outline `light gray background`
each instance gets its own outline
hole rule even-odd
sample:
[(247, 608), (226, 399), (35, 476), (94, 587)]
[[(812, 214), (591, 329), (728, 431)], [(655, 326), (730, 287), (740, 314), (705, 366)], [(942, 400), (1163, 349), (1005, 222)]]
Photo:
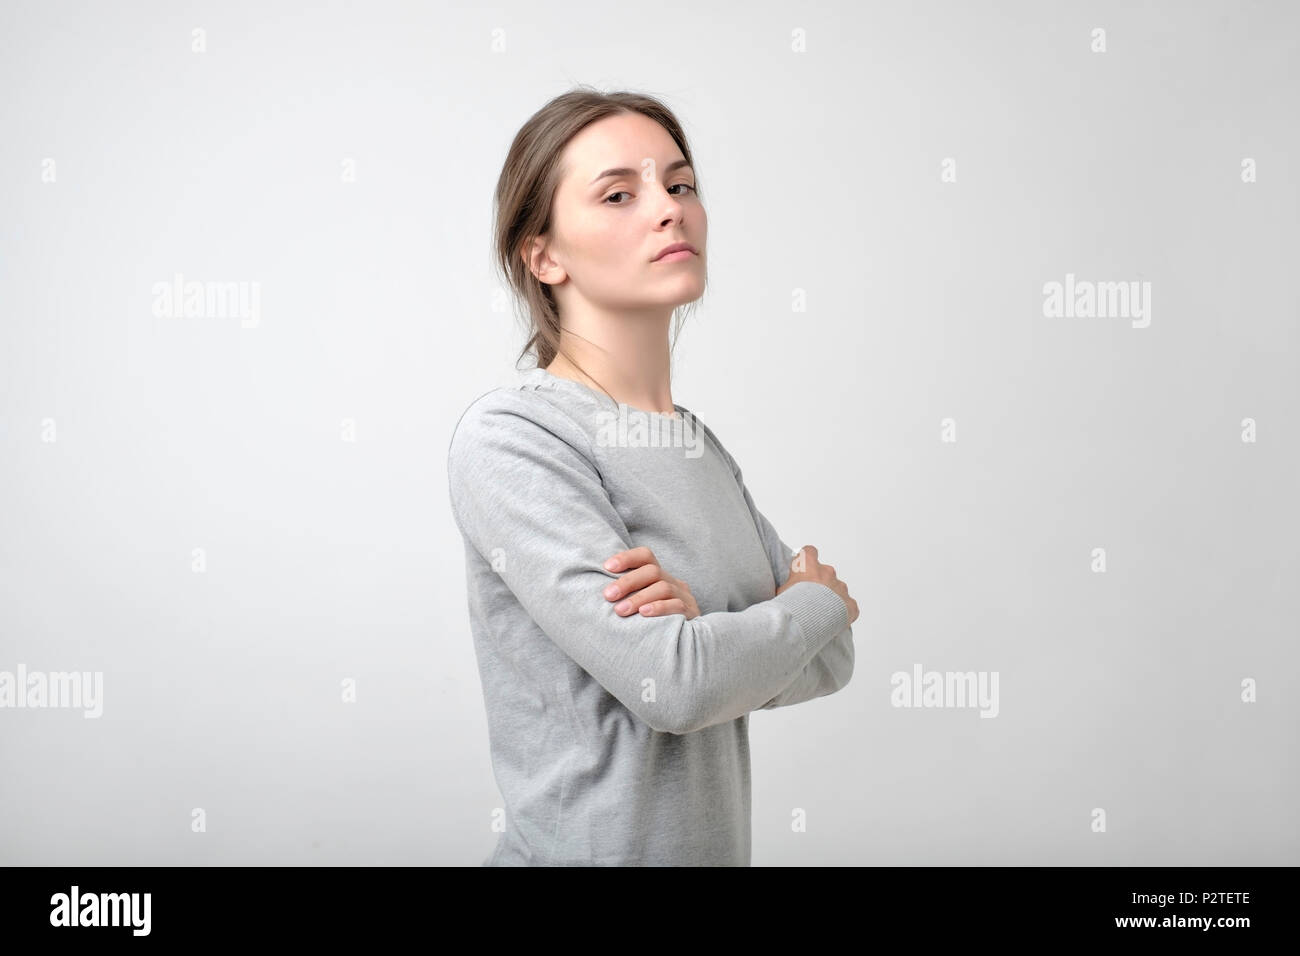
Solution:
[[(509, 380), (522, 337), (488, 266), (491, 192), (513, 133), (547, 99), (577, 83), (654, 92), (678, 112), (691, 138), (710, 222), (710, 290), (679, 341), (673, 396), (713, 426), (739, 460), (758, 503), (790, 544), (815, 543), (858, 598), (856, 675), (839, 695), (752, 717), (754, 864), (1300, 864), (1297, 677), (1297, 81), (1300, 17), (1291, 3), (556, 4), (158, 4), (4, 3), (0, 22), (0, 669), (103, 671), (105, 714), (0, 709), (0, 862), (15, 864), (478, 864), (492, 848), (496, 791), (467, 616), (462, 545), (448, 509), (444, 463), (450, 431), (467, 403)], [(891, 707), (890, 674), (923, 668), (1000, 673), (1000, 715)], [(1152, 321), (1045, 318), (1042, 287), (1070, 272), (1082, 279), (1152, 282)], [(261, 282), (261, 322), (154, 317), (151, 287), (178, 272), (193, 280)], [(1090, 571), (1092, 548), (1107, 548), (1107, 573)], [(1242, 679), (1258, 681), (1258, 702), (1240, 701)], [(1258, 421), (1258, 442), (1240, 441), (1244, 417)], [(344, 678), (357, 680), (357, 703), (339, 701)], [(356, 419), (357, 441), (340, 440), (340, 419)], [(943, 158), (956, 159), (957, 182), (940, 182)], [(207, 549), (207, 573), (190, 571), (195, 547)], [(807, 811), (807, 833), (791, 832), (792, 809)], [(1258, 182), (1241, 182), (1244, 157), (1257, 161)], [(1093, 27), (1106, 29), (1106, 53), (1091, 52)], [(207, 812), (207, 832), (190, 832), (193, 808)], [(207, 52), (191, 52), (193, 28), (206, 29)], [(1107, 832), (1091, 831), (1093, 807), (1107, 811)], [(806, 290), (808, 311), (791, 311), (792, 289)], [(938, 440), (949, 416), (959, 440)]]

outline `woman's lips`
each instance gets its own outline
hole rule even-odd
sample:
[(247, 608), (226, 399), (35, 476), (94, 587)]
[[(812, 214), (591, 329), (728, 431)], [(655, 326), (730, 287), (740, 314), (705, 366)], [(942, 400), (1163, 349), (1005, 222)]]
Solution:
[(661, 263), (682, 261), (694, 257), (696, 254), (688, 250), (680, 250), (668, 254), (654, 261), (657, 263)]

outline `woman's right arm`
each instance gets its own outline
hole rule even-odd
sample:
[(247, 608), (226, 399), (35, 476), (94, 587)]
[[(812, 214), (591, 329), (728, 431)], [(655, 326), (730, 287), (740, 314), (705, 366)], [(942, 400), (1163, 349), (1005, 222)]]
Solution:
[(494, 566), (518, 601), (542, 631), (621, 703), (656, 731), (684, 734), (733, 719), (760, 708), (790, 686), (822, 648), (848, 627), (849, 610), (841, 597), (827, 585), (806, 580), (739, 612), (712, 612), (688, 620), (682, 615), (620, 617), (601, 591), (620, 575), (603, 569), (603, 562), (612, 554), (635, 546), (592, 464), (590, 442), (576, 422), (560, 411), (507, 388), (479, 398), (461, 417), (448, 448), (448, 482), (453, 513), (464, 538)]

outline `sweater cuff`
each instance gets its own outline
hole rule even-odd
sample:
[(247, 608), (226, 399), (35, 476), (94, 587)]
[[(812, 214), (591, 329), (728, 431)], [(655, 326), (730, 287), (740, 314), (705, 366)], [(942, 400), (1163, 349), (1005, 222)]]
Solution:
[(849, 626), (848, 607), (842, 598), (829, 586), (813, 581), (800, 581), (771, 599), (784, 606), (800, 629), (809, 655), (813, 655)]

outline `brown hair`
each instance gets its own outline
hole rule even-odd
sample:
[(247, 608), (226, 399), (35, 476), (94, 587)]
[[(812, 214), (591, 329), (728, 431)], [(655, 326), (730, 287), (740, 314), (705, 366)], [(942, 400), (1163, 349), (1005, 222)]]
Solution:
[[(547, 368), (560, 350), (560, 319), (551, 286), (538, 280), (520, 254), (524, 244), (545, 233), (551, 228), (551, 209), (559, 183), (560, 156), (567, 143), (586, 126), (607, 116), (636, 111), (656, 121), (670, 134), (686, 160), (695, 166), (682, 126), (668, 107), (650, 95), (625, 91), (604, 93), (584, 84), (553, 98), (527, 120), (517, 133), (507, 155), (495, 189), (493, 256), (524, 312), (522, 318), (531, 335), (515, 361), (534, 351), (538, 367)], [(693, 311), (697, 300), (675, 311), (675, 326), (670, 349), (675, 347), (677, 335), (686, 317)]]

